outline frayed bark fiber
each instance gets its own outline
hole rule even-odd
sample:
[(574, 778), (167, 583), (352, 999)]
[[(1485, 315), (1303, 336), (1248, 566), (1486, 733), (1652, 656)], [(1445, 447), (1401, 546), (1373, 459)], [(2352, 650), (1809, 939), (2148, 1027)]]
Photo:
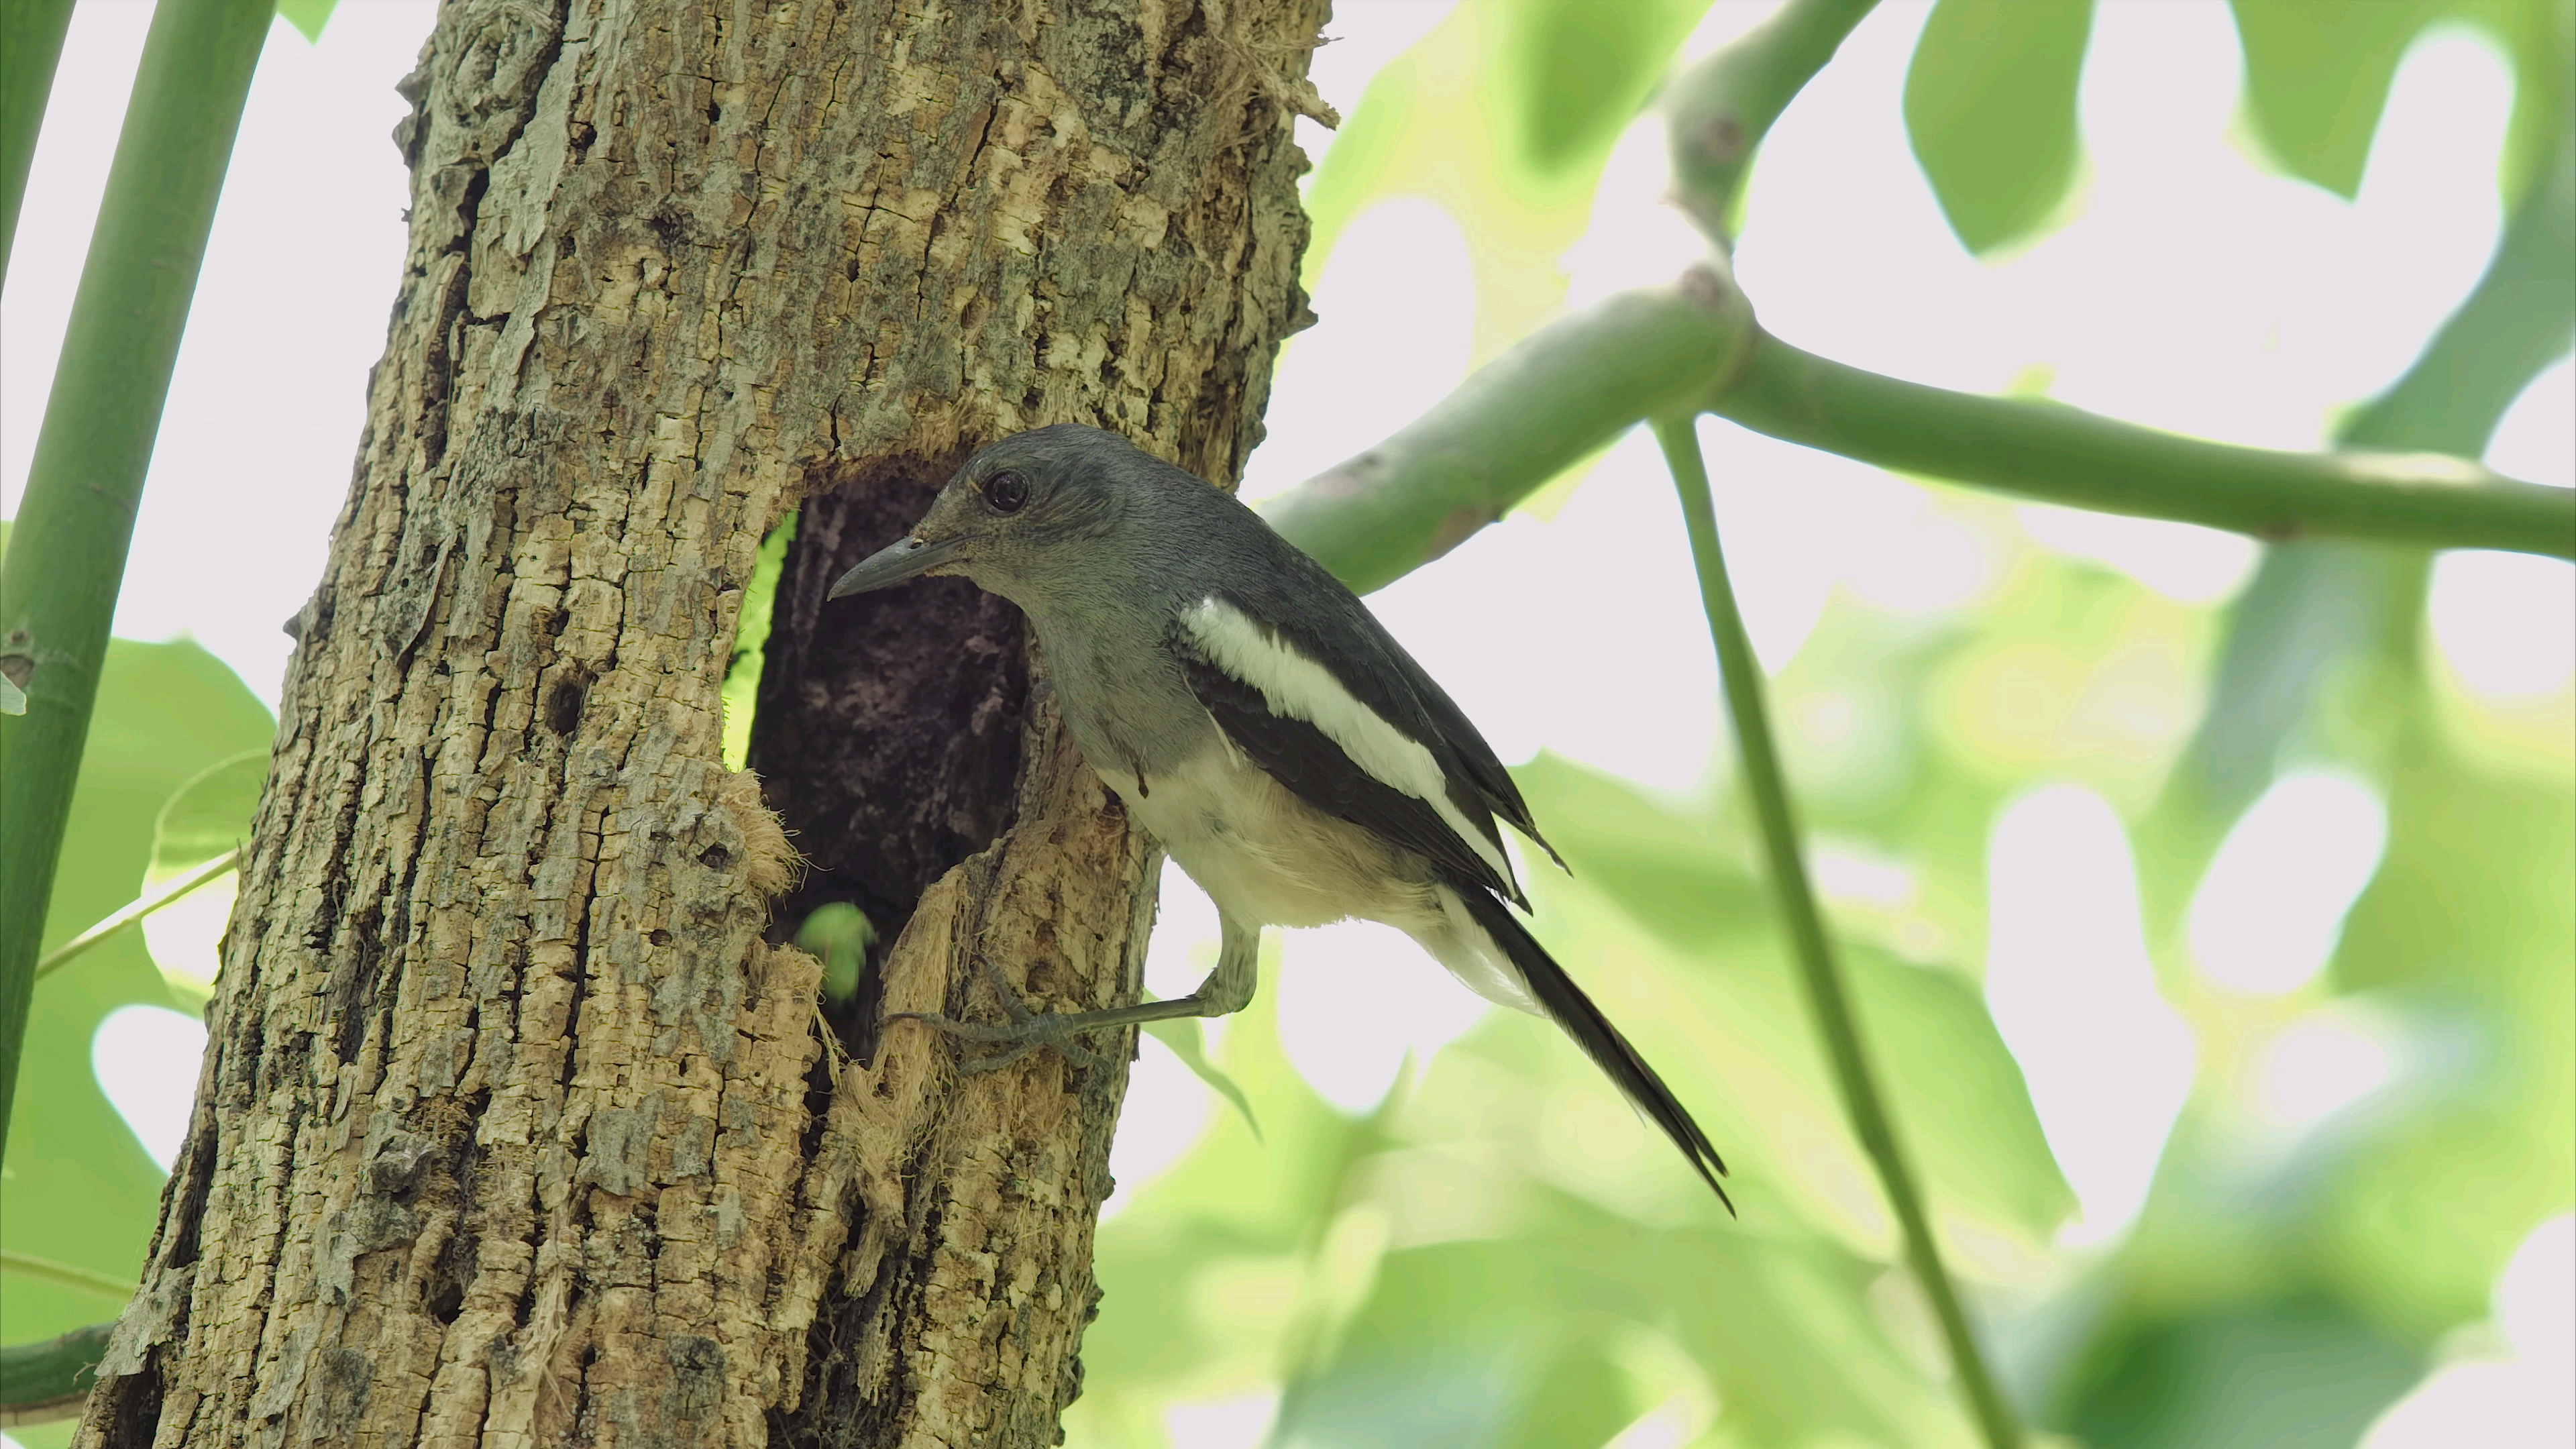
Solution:
[[(971, 962), (982, 952), (1044, 1007), (1103, 1006), (1133, 994), (1150, 908), (1150, 851), (1070, 748), (1008, 611), (933, 588), (823, 611), (815, 578), (981, 441), (1051, 421), (1094, 422), (1222, 483), (1254, 444), (1277, 341), (1304, 319), (1291, 119), (1323, 0), (1086, 0), (907, 7), (874, 0), (446, 0), (395, 137), (413, 173), (410, 254), (325, 577), (300, 616), (271, 772), (246, 854), (196, 1107), (138, 1295), (121, 1320), (76, 1442), (86, 1445), (1033, 1445), (1054, 1443), (1096, 1297), (1089, 1252), (1124, 1065), (1078, 1071), (1051, 1054), (961, 1077), (951, 1043), (902, 1022), (845, 1062), (816, 1011), (820, 969), (771, 918), (780, 897), (862, 900), (894, 940), (871, 974), (883, 1010), (993, 1011)], [(760, 538), (800, 502), (809, 516), (779, 599), (778, 674), (763, 690), (754, 775), (722, 767), (720, 688)]]

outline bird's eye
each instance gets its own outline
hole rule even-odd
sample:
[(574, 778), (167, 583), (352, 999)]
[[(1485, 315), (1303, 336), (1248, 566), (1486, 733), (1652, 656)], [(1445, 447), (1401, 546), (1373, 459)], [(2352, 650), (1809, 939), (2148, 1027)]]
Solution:
[(1008, 514), (1018, 511), (1028, 500), (1029, 486), (1024, 476), (1014, 471), (1003, 471), (994, 474), (984, 482), (983, 491), (989, 505), (997, 512)]

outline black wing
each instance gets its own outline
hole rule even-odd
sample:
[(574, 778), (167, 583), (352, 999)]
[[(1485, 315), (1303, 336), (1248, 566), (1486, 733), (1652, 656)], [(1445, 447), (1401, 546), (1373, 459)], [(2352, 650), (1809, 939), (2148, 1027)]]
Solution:
[[(1237, 749), (1306, 803), (1423, 855), (1448, 876), (1526, 905), (1519, 888), (1466, 842), (1430, 803), (1386, 784), (1355, 763), (1341, 747), (1312, 722), (1273, 713), (1263, 693), (1207, 659), (1185, 641), (1175, 641), (1190, 688)], [(1482, 810), (1464, 812), (1474, 822)]]
[(1281, 572), (1300, 577), (1296, 593), (1265, 598), (1250, 578), (1234, 581), (1218, 595), (1245, 616), (1259, 621), (1330, 672), (1356, 698), (1402, 732), (1427, 744), (1452, 785), (1451, 799), (1471, 821), (1498, 817), (1542, 848), (1561, 869), (1565, 862), (1539, 832), (1526, 802), (1480, 732), (1437, 683), (1348, 589), (1301, 551), (1271, 533), (1280, 555)]

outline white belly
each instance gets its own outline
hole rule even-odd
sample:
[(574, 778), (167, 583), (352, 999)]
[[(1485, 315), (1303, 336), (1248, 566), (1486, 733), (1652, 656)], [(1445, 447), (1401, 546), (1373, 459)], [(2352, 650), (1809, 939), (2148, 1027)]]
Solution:
[(1227, 916), (1246, 924), (1312, 927), (1355, 916), (1411, 930), (1439, 922), (1443, 914), (1420, 860), (1361, 829), (1311, 807), (1250, 762), (1218, 743), (1169, 774), (1140, 778), (1132, 771), (1102, 770), (1101, 776), (1124, 801), (1133, 819), (1142, 824)]
[(1102, 778), (1226, 917), (1240, 924), (1312, 927), (1356, 917), (1391, 925), (1412, 935), (1437, 961), (1481, 997), (1523, 1012), (1538, 1012), (1516, 970), (1429, 874), (1422, 859), (1307, 804), (1262, 770), (1219, 743), (1170, 774), (1139, 779), (1133, 771), (1099, 771)]

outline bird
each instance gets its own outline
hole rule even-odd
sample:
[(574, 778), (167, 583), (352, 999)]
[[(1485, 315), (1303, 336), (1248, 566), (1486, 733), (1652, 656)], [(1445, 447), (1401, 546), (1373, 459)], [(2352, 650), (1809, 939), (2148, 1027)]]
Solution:
[(1397, 927), (1480, 997), (1555, 1022), (1677, 1148), (1732, 1215), (1720, 1154), (1663, 1079), (1514, 914), (1530, 908), (1500, 833), (1506, 823), (1561, 866), (1514, 781), (1465, 714), (1346, 586), (1234, 496), (1106, 431), (1068, 422), (1017, 433), (982, 446), (947, 482), (909, 533), (846, 570), (826, 594), (837, 600), (927, 575), (960, 576), (1018, 606), (1029, 622), (1068, 727), (1087, 764), (1218, 909), (1221, 943), (1213, 971), (1187, 996), (1079, 1012), (1032, 1012), (987, 961), (1010, 1021), (992, 1024), (902, 1012), (961, 1038), (1010, 1047), (993, 1065), (1045, 1044), (1081, 1060), (1074, 1036), (1151, 1021), (1231, 1015), (1253, 999), (1262, 927), (1313, 927), (1355, 917)]

